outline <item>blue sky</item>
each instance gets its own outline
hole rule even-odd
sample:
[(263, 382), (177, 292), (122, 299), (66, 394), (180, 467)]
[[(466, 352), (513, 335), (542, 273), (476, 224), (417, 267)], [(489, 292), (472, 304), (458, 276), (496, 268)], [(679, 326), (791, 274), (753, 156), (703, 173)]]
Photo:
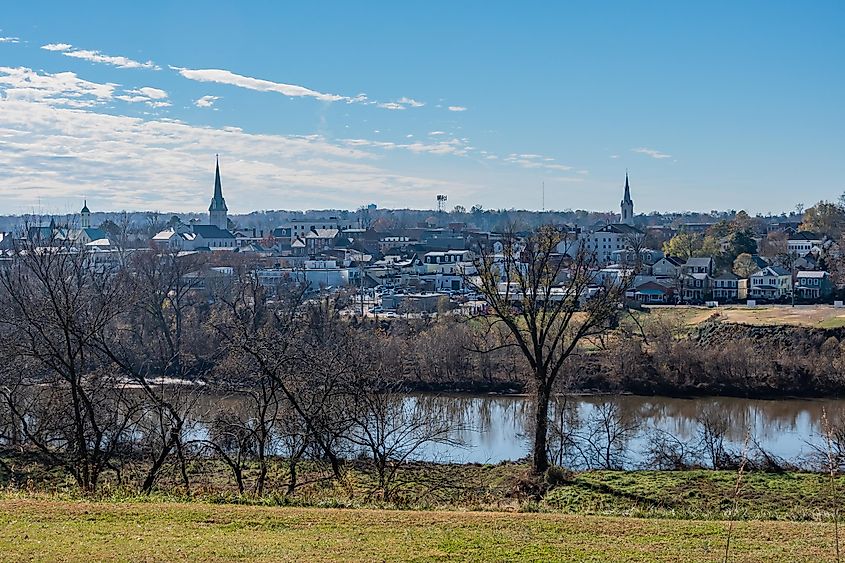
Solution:
[(773, 213), (839, 196), (845, 183), (845, 2), (370, 2), (147, 2), (3, 3), (0, 34), (0, 213), (75, 211), (84, 196), (93, 210), (204, 210), (212, 189), (214, 153), (220, 153), (224, 192), (232, 212), (266, 209), (353, 208), (372, 202), (384, 207), (433, 207), (436, 193), (448, 194), (450, 206), (481, 204), (488, 208), (541, 208), (541, 183), (546, 182), (546, 208), (616, 210), (628, 168), (637, 211), (736, 209)]

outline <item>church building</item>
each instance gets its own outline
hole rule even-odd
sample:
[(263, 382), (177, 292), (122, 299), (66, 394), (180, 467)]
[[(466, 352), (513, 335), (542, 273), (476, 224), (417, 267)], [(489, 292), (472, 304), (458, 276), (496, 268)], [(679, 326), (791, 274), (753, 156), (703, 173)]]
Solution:
[(216, 163), (214, 191), (208, 211), (208, 224), (197, 224), (193, 223), (186, 225), (181, 223), (170, 227), (156, 234), (152, 240), (159, 247), (183, 251), (216, 251), (223, 250), (232, 251), (237, 249), (238, 245), (235, 235), (228, 228), (227, 206), (222, 194), (222, 186), (218, 158)]

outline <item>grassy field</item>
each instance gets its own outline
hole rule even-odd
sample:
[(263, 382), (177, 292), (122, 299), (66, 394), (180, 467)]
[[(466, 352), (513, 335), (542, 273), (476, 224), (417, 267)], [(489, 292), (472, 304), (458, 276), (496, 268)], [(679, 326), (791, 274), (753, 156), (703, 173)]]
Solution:
[[(512, 513), (434, 512), (284, 508), (178, 503), (101, 503), (19, 499), (0, 500), (0, 560), (121, 561), (444, 561), (722, 561), (728, 528), (727, 522)], [(834, 561), (833, 524), (809, 522), (744, 521), (733, 525), (730, 561)]]
[(845, 309), (837, 309), (830, 305), (801, 305), (794, 307), (787, 305), (769, 305), (750, 308), (743, 305), (729, 305), (713, 308), (690, 306), (649, 307), (648, 319), (664, 319), (687, 326), (694, 326), (706, 320), (717, 312), (722, 321), (738, 323), (768, 325), (792, 325), (819, 328), (836, 328), (845, 326)]

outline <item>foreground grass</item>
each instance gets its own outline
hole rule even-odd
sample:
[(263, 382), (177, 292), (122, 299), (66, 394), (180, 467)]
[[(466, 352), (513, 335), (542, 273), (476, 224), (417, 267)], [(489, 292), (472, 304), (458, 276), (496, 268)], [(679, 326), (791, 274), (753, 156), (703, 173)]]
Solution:
[[(421, 512), (260, 507), (180, 503), (107, 503), (17, 499), (0, 500), (0, 560), (125, 561), (381, 561), (385, 560), (570, 561), (721, 561), (728, 527), (725, 522), (623, 518), (548, 514), (525, 514), (450, 512)], [(736, 522), (731, 543), (731, 561), (821, 561), (834, 560), (833, 524), (810, 522), (750, 522)]]

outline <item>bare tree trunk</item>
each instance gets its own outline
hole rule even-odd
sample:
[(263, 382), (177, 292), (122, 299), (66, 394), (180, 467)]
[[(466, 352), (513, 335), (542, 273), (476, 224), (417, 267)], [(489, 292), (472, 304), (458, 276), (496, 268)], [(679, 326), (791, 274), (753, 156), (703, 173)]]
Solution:
[(550, 396), (549, 387), (543, 384), (538, 384), (536, 392), (536, 398), (535, 423), (533, 447), (532, 452), (532, 468), (535, 474), (543, 474), (549, 467), (547, 448), (548, 422), (548, 416)]

